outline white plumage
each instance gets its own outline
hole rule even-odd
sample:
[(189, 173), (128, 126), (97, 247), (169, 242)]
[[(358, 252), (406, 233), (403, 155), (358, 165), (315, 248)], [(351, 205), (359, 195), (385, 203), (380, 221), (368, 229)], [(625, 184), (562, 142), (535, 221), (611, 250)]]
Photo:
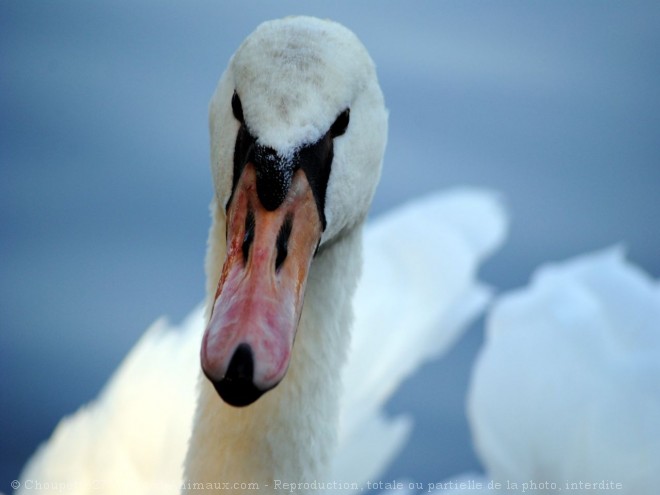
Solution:
[[(494, 306), (487, 322), (486, 342), (475, 366), (469, 394), (469, 417), (476, 448), (487, 470), (486, 476), (506, 485), (507, 481), (518, 485), (547, 482), (554, 483), (568, 493), (622, 493), (640, 495), (657, 493), (660, 469), (660, 284), (625, 260), (621, 249), (615, 248), (540, 268), (534, 275), (530, 287), (502, 296)], [(619, 483), (619, 487), (604, 484), (580, 489), (580, 483)]]
[[(410, 425), (405, 419), (387, 420), (381, 409), (401, 381), (423, 362), (447, 349), (467, 322), (483, 308), (489, 291), (475, 280), (478, 263), (501, 243), (507, 226), (499, 203), (488, 193), (468, 191), (427, 198), (379, 220), (362, 236), (362, 225), (379, 175), (386, 138), (387, 116), (372, 60), (354, 35), (338, 24), (311, 18), (290, 18), (263, 24), (240, 47), (222, 78), (211, 103), (212, 172), (216, 189), (207, 257), (207, 314), (197, 308), (178, 329), (160, 320), (151, 327), (119, 368), (97, 400), (63, 422), (26, 467), (22, 479), (54, 481), (53, 491), (60, 491), (63, 482), (68, 493), (175, 493), (193, 488), (198, 493), (218, 491), (213, 482), (232, 484), (224, 493), (244, 491), (240, 483), (258, 482), (262, 493), (274, 490), (274, 479), (309, 482), (323, 478), (357, 483), (380, 472), (401, 446)], [(199, 353), (201, 336), (227, 251), (226, 206), (231, 193), (236, 136), (243, 125), (258, 138), (255, 145), (268, 146), (286, 160), (324, 133), (340, 112), (350, 107), (350, 126), (333, 143), (332, 171), (327, 186), (325, 213), (327, 221), (318, 255), (311, 264), (291, 365), (283, 382), (245, 410), (224, 405), (207, 379), (200, 376)], [(366, 262), (356, 301), (355, 338), (347, 367), (341, 372), (349, 344), (354, 294), (363, 254)], [(243, 100), (240, 118), (233, 106), (233, 93)], [(339, 405), (341, 385), (347, 394)], [(23, 494), (32, 489), (23, 483)]]
[[(417, 200), (375, 221), (362, 232), (362, 225), (378, 179), (386, 138), (387, 114), (370, 57), (354, 35), (335, 23), (308, 18), (291, 18), (262, 25), (238, 48), (211, 101), (211, 160), (215, 189), (207, 266), (207, 311), (197, 307), (177, 329), (160, 319), (145, 333), (96, 400), (62, 422), (25, 468), (20, 493), (39, 492), (164, 494), (192, 490), (196, 493), (219, 491), (205, 482), (234, 483), (224, 493), (245, 491), (239, 483), (257, 481), (262, 493), (275, 490), (272, 482), (345, 482), (361, 488), (366, 480), (376, 479), (405, 442), (412, 423), (408, 417), (386, 418), (382, 407), (401, 382), (423, 363), (442, 354), (489, 301), (490, 291), (476, 280), (478, 265), (503, 241), (507, 221), (494, 195), (478, 191), (458, 191)], [(620, 250), (615, 249), (538, 270), (530, 287), (501, 297), (487, 321), (486, 343), (476, 363), (469, 392), (468, 413), (477, 451), (487, 471), (483, 478), (464, 475), (448, 481), (463, 482), (471, 494), (479, 481), (483, 493), (495, 493), (491, 480), (505, 493), (555, 483), (564, 493), (579, 492), (572, 483), (607, 483), (610, 488), (588, 487), (593, 491), (647, 495), (657, 493), (660, 451), (660, 286), (624, 260)], [(199, 348), (227, 248), (226, 206), (231, 194), (236, 135), (247, 124), (260, 146), (269, 147), (285, 160), (294, 158), (299, 149), (324, 136), (335, 117), (350, 108), (350, 127), (333, 144), (334, 155), (324, 211), (327, 221), (318, 255), (312, 264), (291, 367), (280, 385), (243, 411), (222, 404), (208, 381), (199, 374)], [(230, 102), (235, 91), (242, 99), (246, 124), (235, 119)], [(363, 278), (357, 282), (363, 255)]]
[[(346, 482), (363, 488), (365, 480), (375, 480), (404, 444), (412, 424), (408, 417), (387, 418), (382, 407), (402, 381), (426, 361), (442, 355), (489, 300), (490, 291), (476, 280), (478, 266), (503, 240), (507, 223), (496, 197), (483, 191), (458, 191), (417, 200), (371, 223), (361, 237), (361, 227), (378, 178), (386, 139), (387, 115), (370, 57), (353, 34), (333, 23), (306, 18), (292, 18), (263, 25), (238, 49), (220, 83), (211, 103), (212, 169), (216, 189), (207, 261), (207, 308), (211, 303), (226, 250), (225, 206), (231, 193), (234, 144), (240, 123), (233, 118), (229, 100), (240, 89), (245, 117), (262, 145), (272, 147), (283, 157), (293, 157), (299, 148), (322, 136), (339, 112), (350, 107), (351, 124), (345, 136), (336, 141), (325, 211), (328, 223), (320, 244), (325, 248), (313, 264), (294, 355), (287, 379), (244, 412), (226, 408), (199, 372), (199, 347), (208, 314), (200, 306), (177, 328), (160, 319), (144, 334), (95, 401), (63, 421), (25, 467), (20, 494), (39, 488), (41, 492), (153, 494), (214, 491), (194, 486), (207, 480), (239, 482), (258, 480), (265, 493), (264, 480)], [(572, 483), (605, 483), (619, 493), (647, 495), (657, 493), (660, 450), (660, 286), (625, 260), (618, 248), (539, 269), (529, 287), (499, 298), (487, 321), (486, 343), (475, 365), (469, 393), (468, 412), (476, 449), (487, 471), (483, 476), (462, 475), (446, 482), (464, 483), (470, 493), (496, 493), (494, 482), (506, 493), (553, 483), (565, 493), (580, 492)], [(357, 283), (361, 255), (365, 258), (362, 279)], [(595, 484), (590, 493), (613, 491)], [(355, 313), (350, 348), (348, 329)]]
[(490, 290), (475, 279), (480, 262), (502, 243), (508, 226), (501, 205), (493, 194), (475, 190), (457, 190), (448, 193), (429, 196), (403, 206), (369, 224), (365, 233), (363, 274), (355, 296), (355, 326), (349, 358), (344, 374), (345, 392), (340, 422), (339, 451), (335, 458), (333, 479), (363, 481), (376, 479), (407, 438), (411, 423), (410, 418), (400, 417), (393, 420), (384, 416), (383, 406), (402, 381), (416, 371), (424, 362), (440, 356), (450, 348), (469, 322), (481, 313), (490, 297)]
[[(343, 375), (347, 393), (342, 400), (338, 451), (327, 479), (359, 483), (377, 478), (405, 443), (413, 421), (408, 417), (388, 418), (382, 408), (400, 384), (426, 361), (442, 355), (452, 344), (469, 321), (482, 312), (491, 292), (475, 278), (479, 263), (502, 243), (507, 226), (502, 208), (493, 194), (471, 190), (438, 194), (414, 201), (369, 223), (365, 230), (363, 275), (356, 294), (354, 340)], [(180, 326), (171, 326), (163, 318), (153, 324), (125, 359), (97, 399), (60, 423), (49, 441), (35, 454), (21, 476), (23, 480), (54, 480), (68, 482), (66, 492), (74, 495), (90, 493), (177, 493), (182, 481), (182, 466), (193, 418), (199, 362), (198, 350), (204, 323), (202, 307), (195, 309)], [(396, 312), (397, 301), (403, 309)]]

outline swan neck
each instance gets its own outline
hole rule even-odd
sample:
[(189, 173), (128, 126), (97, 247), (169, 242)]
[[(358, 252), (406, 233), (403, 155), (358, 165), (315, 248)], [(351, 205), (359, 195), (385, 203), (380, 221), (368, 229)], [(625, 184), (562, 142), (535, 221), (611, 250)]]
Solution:
[[(241, 493), (257, 485), (260, 491), (281, 493), (277, 482), (313, 482), (327, 473), (336, 442), (341, 384), (341, 373), (349, 343), (352, 318), (352, 301), (361, 267), (361, 227), (351, 230), (318, 253), (310, 269), (302, 312), (288, 372), (280, 384), (247, 408), (234, 408), (223, 403), (210, 383), (200, 373), (198, 402), (191, 439), (184, 467), (185, 474), (182, 494), (186, 489), (186, 483), (195, 484), (196, 492), (202, 488), (214, 493), (220, 488), (226, 493)], [(213, 205), (213, 219), (207, 256), (207, 302), (212, 300), (225, 253), (225, 228), (223, 211)]]

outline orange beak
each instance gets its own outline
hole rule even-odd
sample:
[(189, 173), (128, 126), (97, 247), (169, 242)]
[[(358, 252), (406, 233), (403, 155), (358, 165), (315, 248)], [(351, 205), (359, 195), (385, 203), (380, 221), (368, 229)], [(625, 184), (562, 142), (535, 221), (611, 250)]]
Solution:
[(308, 272), (322, 234), (322, 224), (312, 190), (304, 172), (300, 169), (294, 173), (284, 199), (276, 209), (270, 211), (264, 207), (257, 193), (257, 172), (253, 163), (248, 162), (243, 169), (227, 210), (227, 254), (218, 285), (210, 319), (204, 334), (201, 351), (202, 370), (224, 400), (233, 406), (244, 406), (252, 403), (282, 380), (287, 370), (302, 308)]

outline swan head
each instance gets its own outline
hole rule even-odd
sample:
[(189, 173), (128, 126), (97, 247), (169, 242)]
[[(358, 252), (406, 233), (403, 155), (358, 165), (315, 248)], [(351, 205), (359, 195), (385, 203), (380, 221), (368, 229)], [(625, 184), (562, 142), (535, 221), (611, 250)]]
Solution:
[(307, 277), (314, 258), (342, 234), (360, 225), (366, 216), (380, 173), (387, 132), (387, 113), (372, 60), (356, 36), (340, 24), (307, 17), (294, 17), (262, 23), (241, 45), (232, 58), (211, 100), (210, 116), (212, 171), (217, 204), (226, 214), (227, 252), (215, 295), (211, 316), (202, 341), (201, 358), (203, 371), (225, 402), (238, 407), (250, 404), (285, 378), (303, 304)]

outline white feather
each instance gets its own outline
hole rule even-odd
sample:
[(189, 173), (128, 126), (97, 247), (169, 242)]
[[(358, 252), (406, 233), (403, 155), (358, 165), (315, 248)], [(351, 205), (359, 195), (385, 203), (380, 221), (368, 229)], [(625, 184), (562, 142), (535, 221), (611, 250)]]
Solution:
[(658, 493), (660, 474), (660, 284), (624, 259), (620, 249), (616, 248), (563, 263), (545, 266), (535, 273), (530, 287), (504, 296), (496, 304), (488, 320), (487, 339), (474, 370), (469, 396), (469, 416), (476, 448), (490, 476), (497, 480), (555, 482), (566, 489), (564, 483), (609, 481), (622, 484), (616, 492), (639, 495)]
[(124, 360), (96, 399), (59, 423), (48, 442), (41, 446), (26, 466), (21, 476), (24, 481), (18, 493), (29, 493), (30, 487), (26, 480), (67, 484), (67, 492), (73, 495), (91, 493), (177, 493), (182, 479), (182, 465), (194, 413), (196, 381), (199, 365), (199, 346), (204, 325), (202, 307), (191, 312), (184, 322), (177, 328), (160, 319), (149, 328)]
[(482, 311), (491, 291), (475, 279), (479, 263), (501, 243), (506, 231), (506, 220), (501, 206), (494, 195), (480, 191), (455, 191), (447, 194), (435, 194), (408, 204), (370, 224), (365, 234), (363, 275), (355, 297), (355, 325), (348, 363), (344, 371), (344, 397), (340, 423), (339, 454), (335, 459), (335, 478), (365, 481), (378, 476), (402, 446), (410, 431), (411, 421), (406, 416), (388, 420), (383, 414), (383, 406), (400, 384), (428, 360), (439, 357), (453, 344), (467, 324)]

